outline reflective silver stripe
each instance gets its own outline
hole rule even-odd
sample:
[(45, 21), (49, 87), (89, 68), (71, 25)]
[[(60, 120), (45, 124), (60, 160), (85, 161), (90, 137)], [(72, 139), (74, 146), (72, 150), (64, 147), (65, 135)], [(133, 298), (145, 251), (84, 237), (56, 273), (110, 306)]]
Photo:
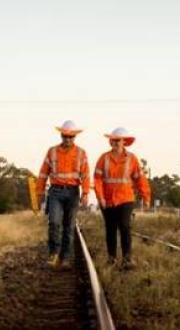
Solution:
[(78, 162), (79, 160), (80, 165), (79, 170), (81, 166), (87, 163), (87, 158), (85, 157), (87, 156), (83, 157), (83, 150), (81, 148), (77, 148), (79, 149), (79, 152), (77, 156), (79, 158)]
[(95, 174), (99, 174), (102, 175), (103, 173), (104, 172), (100, 169), (96, 168), (95, 170)]
[(60, 172), (62, 173), (50, 173), (50, 177), (56, 178), (67, 179), (79, 179), (80, 177), (80, 175), (76, 172), (72, 172), (66, 173)]
[(106, 183), (125, 183), (126, 184), (130, 182), (131, 181), (127, 178), (116, 178), (118, 179), (114, 178), (105, 178), (104, 181)]
[(51, 150), (51, 166), (52, 170), (50, 174), (50, 177), (54, 178), (71, 179), (80, 179), (81, 175), (80, 171), (82, 162), (82, 157), (83, 151), (81, 148), (77, 148), (77, 156), (76, 163), (77, 161), (76, 167), (76, 171), (74, 172), (64, 173), (66, 172), (58, 172), (57, 167), (57, 147), (53, 147)]
[(106, 183), (121, 183), (126, 184), (130, 182), (130, 167), (131, 157), (131, 153), (128, 152), (126, 162), (124, 168), (124, 172), (122, 176), (123, 177), (117, 178), (113, 178), (109, 177), (109, 171), (110, 159), (108, 155), (105, 156), (104, 171), (104, 180), (102, 180)]
[(130, 174), (129, 176), (130, 172), (130, 165), (131, 157), (131, 153), (128, 152), (127, 155), (127, 159), (125, 165), (124, 171), (123, 178), (129, 178)]
[(48, 175), (41, 173), (40, 172), (39, 178), (43, 178), (44, 179), (48, 178)]
[(80, 172), (81, 167), (82, 163), (82, 155), (83, 153), (81, 148), (76, 148), (78, 149), (77, 156), (77, 172)]
[(83, 155), (83, 150), (80, 148), (78, 148), (77, 161), (77, 172), (80, 174), (78, 174), (80, 179), (83, 180), (84, 180), (84, 179), (89, 177), (88, 175), (81, 172), (81, 166), (85, 164), (86, 163), (87, 163), (86, 155), (84, 158)]
[(109, 160), (109, 156), (107, 155), (105, 156), (104, 171), (104, 178), (109, 178), (109, 172), (108, 174), (109, 170), (109, 165), (110, 161)]
[(55, 147), (54, 146), (51, 150), (51, 159), (52, 173), (57, 173), (57, 148)]

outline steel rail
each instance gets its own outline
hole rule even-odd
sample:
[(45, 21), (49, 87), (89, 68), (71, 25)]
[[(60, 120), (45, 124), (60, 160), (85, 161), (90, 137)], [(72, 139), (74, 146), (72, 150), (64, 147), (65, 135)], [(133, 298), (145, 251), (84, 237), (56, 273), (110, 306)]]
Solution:
[(99, 280), (98, 277), (97, 273), (89, 252), (82, 234), (81, 233), (80, 228), (78, 224), (76, 224), (76, 228), (77, 232), (81, 245), (84, 255), (88, 269), (92, 288), (95, 306), (96, 307), (97, 317), (99, 322), (100, 330), (114, 330), (116, 329), (106, 300), (105, 295)]
[(147, 235), (136, 232), (134, 232), (133, 230), (132, 235), (146, 240), (150, 240), (156, 243), (158, 243), (166, 246), (174, 250), (179, 251), (180, 251), (180, 246), (178, 246), (166, 241), (162, 241), (164, 240), (154, 238)]

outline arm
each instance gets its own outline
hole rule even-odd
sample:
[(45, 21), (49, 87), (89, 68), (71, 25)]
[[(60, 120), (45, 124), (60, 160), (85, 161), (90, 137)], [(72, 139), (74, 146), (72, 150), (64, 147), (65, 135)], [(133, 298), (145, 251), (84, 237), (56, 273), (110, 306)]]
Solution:
[(150, 206), (151, 196), (151, 191), (150, 186), (148, 180), (142, 170), (139, 163), (138, 159), (133, 155), (132, 173), (131, 176), (134, 183), (134, 184), (143, 200), (146, 207), (148, 207)]
[(81, 202), (83, 206), (87, 206), (88, 202), (88, 196), (90, 189), (90, 173), (89, 166), (86, 153), (84, 151), (83, 154), (81, 164), (80, 170), (81, 176), (81, 185), (82, 189)]
[(94, 183), (95, 193), (98, 201), (101, 206), (101, 207), (105, 208), (106, 207), (106, 203), (104, 195), (103, 181), (104, 163), (104, 159), (103, 155), (102, 155), (97, 162), (96, 167), (95, 165), (94, 178)]
[(37, 180), (36, 189), (38, 197), (39, 202), (39, 204), (41, 200), (45, 190), (46, 184), (50, 171), (50, 149), (47, 153), (40, 170), (39, 175)]

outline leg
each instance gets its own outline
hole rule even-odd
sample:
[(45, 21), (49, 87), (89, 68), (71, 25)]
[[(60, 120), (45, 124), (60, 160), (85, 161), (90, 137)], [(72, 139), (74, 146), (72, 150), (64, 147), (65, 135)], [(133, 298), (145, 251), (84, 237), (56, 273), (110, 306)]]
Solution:
[(106, 242), (108, 254), (110, 259), (114, 259), (116, 258), (117, 248), (117, 222), (114, 215), (115, 215), (115, 208), (107, 208), (102, 210), (103, 215), (105, 222), (106, 238)]
[(63, 227), (62, 246), (60, 254), (61, 259), (68, 259), (70, 256), (72, 252), (73, 245), (74, 239), (75, 223), (76, 215), (78, 210), (79, 202), (79, 189), (74, 188), (70, 189), (69, 189), (65, 204), (64, 211)]
[(49, 195), (49, 220), (48, 235), (48, 239), (49, 253), (52, 254), (59, 254), (59, 253), (61, 246), (62, 237), (63, 223), (64, 210), (63, 203), (59, 197), (59, 192), (55, 189), (51, 189)]
[(123, 259), (130, 261), (131, 257), (132, 242), (131, 233), (130, 223), (131, 219), (131, 215), (133, 208), (133, 203), (126, 203), (119, 206), (118, 206), (117, 210), (118, 222), (118, 228), (120, 232), (121, 237), (121, 241), (122, 253)]

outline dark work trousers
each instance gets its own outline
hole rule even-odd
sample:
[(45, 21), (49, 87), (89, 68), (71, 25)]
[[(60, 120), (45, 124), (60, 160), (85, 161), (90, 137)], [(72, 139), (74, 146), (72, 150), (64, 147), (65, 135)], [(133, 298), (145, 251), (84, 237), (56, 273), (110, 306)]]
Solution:
[(115, 207), (109, 207), (105, 209), (102, 209), (103, 216), (105, 221), (106, 237), (107, 250), (108, 252), (109, 257), (116, 258), (117, 252), (117, 234), (118, 230), (119, 230), (121, 241), (122, 257), (128, 259), (126, 260), (130, 260), (131, 256), (131, 227), (130, 229), (131, 216), (133, 208), (134, 203), (133, 202), (129, 202)]
[(49, 198), (49, 217), (48, 240), (49, 254), (59, 254), (60, 258), (65, 259), (69, 258), (71, 254), (73, 245), (75, 225), (75, 220), (79, 204), (79, 186), (62, 186), (54, 185), (50, 187), (48, 194)]

